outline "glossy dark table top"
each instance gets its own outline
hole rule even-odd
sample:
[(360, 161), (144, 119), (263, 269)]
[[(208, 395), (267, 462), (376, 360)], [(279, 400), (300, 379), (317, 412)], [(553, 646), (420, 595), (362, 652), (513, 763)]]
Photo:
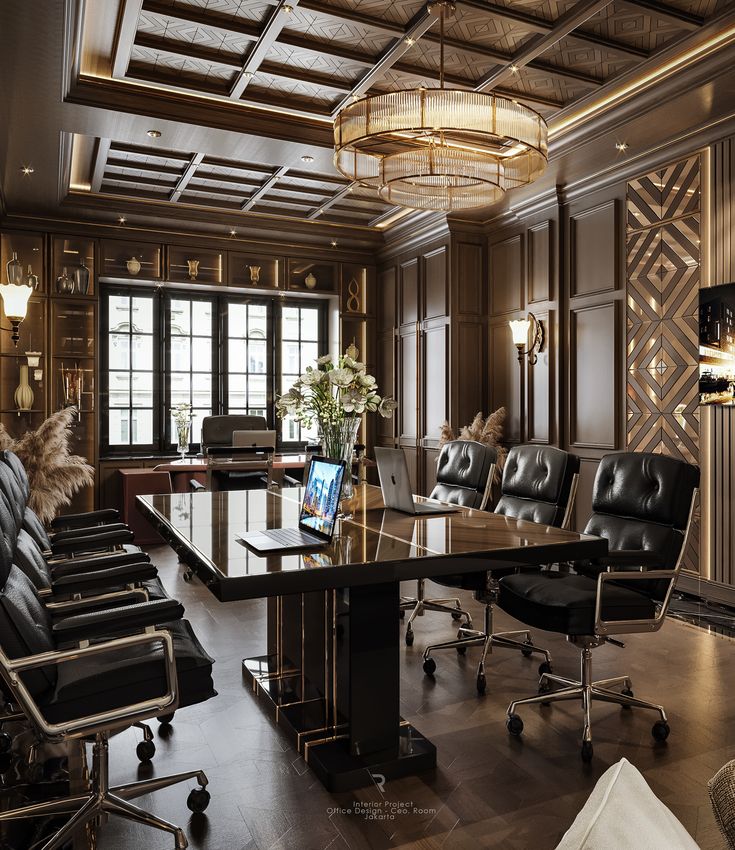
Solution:
[(313, 552), (260, 556), (236, 540), (236, 535), (247, 530), (297, 526), (303, 488), (203, 493), (162, 494), (136, 497), (140, 510), (220, 600), (241, 599), (379, 583), (512, 566), (534, 565), (599, 556), (608, 550), (606, 540), (468, 508), (442, 516), (412, 517), (385, 508), (379, 487), (360, 485), (352, 502), (353, 518), (338, 521), (332, 543)]

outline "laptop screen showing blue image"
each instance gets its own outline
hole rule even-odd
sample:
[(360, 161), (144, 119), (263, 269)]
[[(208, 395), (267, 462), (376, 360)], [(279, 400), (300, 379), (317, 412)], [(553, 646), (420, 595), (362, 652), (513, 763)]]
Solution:
[(310, 530), (327, 537), (331, 537), (334, 527), (338, 510), (343, 477), (345, 468), (343, 464), (331, 462), (316, 457), (311, 463), (302, 503), (299, 525), (303, 530)]

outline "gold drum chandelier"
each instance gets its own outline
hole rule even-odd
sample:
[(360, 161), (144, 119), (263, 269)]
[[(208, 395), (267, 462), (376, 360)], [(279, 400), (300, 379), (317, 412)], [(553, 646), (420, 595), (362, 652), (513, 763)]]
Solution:
[(348, 179), (377, 190), (381, 198), (391, 204), (425, 210), (454, 211), (486, 206), (501, 198), (506, 191), (532, 182), (545, 170), (548, 158), (546, 121), (537, 112), (510, 99), (493, 93), (444, 88), (444, 21), (446, 12), (455, 10), (452, 0), (435, 0), (428, 9), (440, 19), (440, 87), (436, 89), (419, 88), (363, 97), (345, 106), (336, 116), (334, 126), (336, 168)]

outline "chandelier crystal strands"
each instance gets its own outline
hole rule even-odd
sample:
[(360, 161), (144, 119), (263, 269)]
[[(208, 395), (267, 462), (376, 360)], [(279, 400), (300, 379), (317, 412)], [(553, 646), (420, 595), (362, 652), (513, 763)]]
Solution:
[(453, 0), (434, 0), (428, 10), (440, 20), (440, 88), (417, 88), (362, 97), (344, 107), (337, 115), (334, 122), (335, 166), (349, 180), (374, 189), (386, 203), (422, 210), (454, 211), (486, 206), (501, 198), (507, 190), (531, 183), (543, 173), (548, 162), (547, 124), (541, 115), (511, 99), (492, 93), (444, 88), (444, 15), (455, 10)]

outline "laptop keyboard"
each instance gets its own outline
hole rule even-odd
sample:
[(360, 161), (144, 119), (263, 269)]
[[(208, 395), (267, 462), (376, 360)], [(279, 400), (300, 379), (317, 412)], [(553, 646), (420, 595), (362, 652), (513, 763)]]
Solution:
[(287, 529), (275, 529), (264, 532), (269, 538), (285, 546), (298, 546), (314, 542), (314, 538), (296, 529), (285, 528)]

